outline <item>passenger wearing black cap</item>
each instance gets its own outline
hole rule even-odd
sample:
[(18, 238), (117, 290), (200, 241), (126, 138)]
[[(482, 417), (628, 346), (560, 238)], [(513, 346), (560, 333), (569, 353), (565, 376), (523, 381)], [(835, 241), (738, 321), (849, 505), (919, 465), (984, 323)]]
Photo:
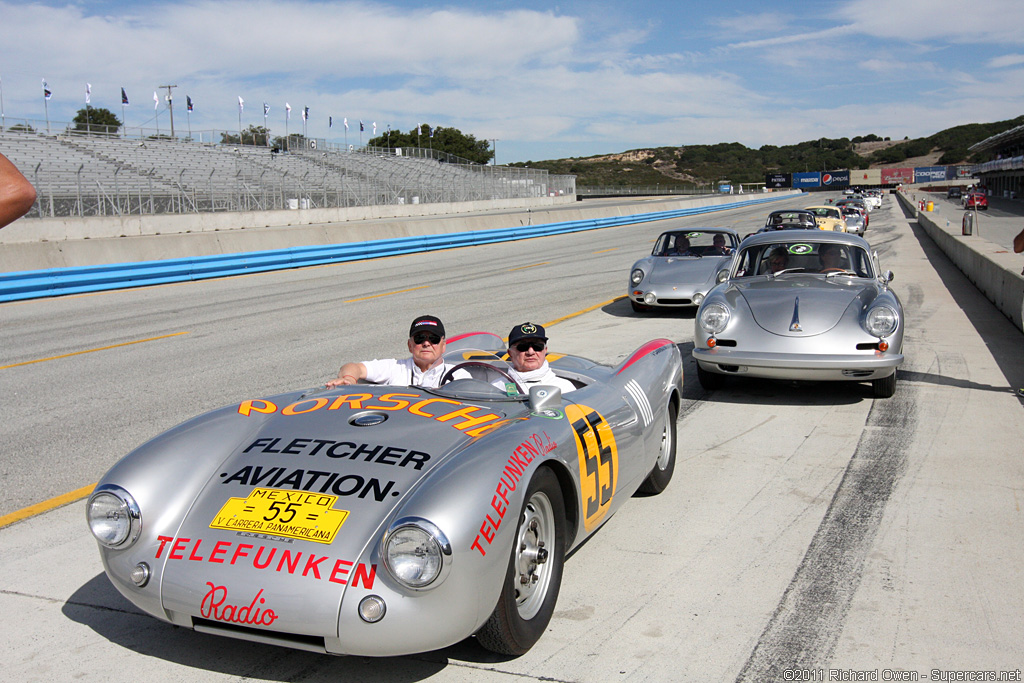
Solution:
[(408, 346), (411, 357), (404, 359), (378, 359), (367, 361), (346, 363), (340, 369), (337, 377), (325, 383), (328, 388), (354, 384), (361, 380), (379, 384), (408, 386), (437, 387), (440, 380), (449, 367), (441, 361), (446, 347), (444, 325), (437, 317), (425, 315), (415, 319), (410, 328)]
[(559, 387), (563, 393), (573, 391), (576, 387), (568, 380), (557, 376), (550, 368), (546, 359), (548, 338), (543, 327), (539, 324), (523, 323), (513, 328), (508, 337), (509, 356), (513, 367), (512, 376), (528, 390), (531, 385), (547, 385)]

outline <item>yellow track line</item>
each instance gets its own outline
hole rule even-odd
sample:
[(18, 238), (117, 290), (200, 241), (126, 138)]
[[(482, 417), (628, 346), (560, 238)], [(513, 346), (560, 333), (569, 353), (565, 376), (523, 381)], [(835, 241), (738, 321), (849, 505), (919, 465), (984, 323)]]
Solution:
[(604, 253), (614, 251), (619, 249), (617, 248), (608, 248), (610, 249), (608, 249), (599, 250), (591, 253), (595, 254)]
[(155, 337), (86, 350), (50, 357), (1, 366), (0, 369), (4, 369), (22, 366), (31, 364), (65, 358), (88, 353), (122, 347), (135, 344), (158, 340), (187, 334), (190, 332), (187, 331)]
[(570, 314), (556, 319), (545, 324), (545, 327), (551, 326), (607, 305), (627, 297), (623, 295), (610, 300), (606, 301)]
[(15, 512), (0, 517), (0, 529), (14, 523), (84, 498), (90, 494), (97, 484), (93, 483), (89, 485), (50, 499), (24, 508)]
[(344, 301), (343, 303), (349, 303), (369, 300), (386, 296), (419, 290), (429, 287), (429, 285), (425, 285), (407, 289), (359, 298)]
[(551, 262), (542, 262), (540, 263), (513, 268), (509, 268), (507, 272), (511, 272), (540, 266), (547, 265)]

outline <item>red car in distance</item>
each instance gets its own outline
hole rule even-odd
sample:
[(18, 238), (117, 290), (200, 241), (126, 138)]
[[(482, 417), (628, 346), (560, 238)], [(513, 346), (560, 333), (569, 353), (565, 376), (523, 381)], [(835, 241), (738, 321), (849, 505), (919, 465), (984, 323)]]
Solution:
[(975, 208), (984, 210), (988, 210), (988, 203), (987, 196), (982, 193), (970, 193), (965, 195), (964, 194), (962, 201), (964, 209), (970, 209)]

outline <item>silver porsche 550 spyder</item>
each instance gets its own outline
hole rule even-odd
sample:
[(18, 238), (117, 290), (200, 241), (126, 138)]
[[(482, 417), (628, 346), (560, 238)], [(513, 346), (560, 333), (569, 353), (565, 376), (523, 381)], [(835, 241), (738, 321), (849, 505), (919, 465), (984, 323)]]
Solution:
[(728, 228), (699, 228), (691, 230), (674, 230), (663, 233), (657, 241), (651, 255), (636, 262), (631, 269), (628, 286), (628, 297), (634, 311), (644, 311), (656, 307), (691, 307), (699, 305), (708, 291), (722, 280), (716, 279), (722, 270), (728, 268), (739, 241), (738, 232)]
[(449, 340), (448, 363), (456, 363), (436, 389), (361, 384), (248, 399), (193, 419), (151, 440), (123, 458), (101, 480), (87, 502), (87, 517), (109, 579), (136, 606), (159, 619), (195, 630), (324, 653), (386, 656), (433, 650), (472, 636), (487, 649), (512, 655), (525, 653), (543, 633), (555, 608), (566, 554), (588, 539), (634, 492), (660, 493), (669, 483), (675, 466), (676, 421), (682, 394), (681, 360), (677, 345), (663, 338), (646, 343), (615, 368), (577, 357), (548, 355), (553, 370), (579, 388), (563, 395), (557, 387), (533, 386), (525, 393), (494, 351), (503, 344), (495, 335), (477, 333)]
[(891, 271), (880, 272), (877, 256), (862, 237), (838, 232), (792, 231), (757, 234), (744, 240), (726, 281), (710, 292), (696, 315), (693, 356), (698, 364), (698, 379), (705, 389), (719, 388), (727, 376), (813, 380), (871, 381), (875, 398), (889, 398), (896, 392), (896, 369), (903, 361), (904, 314), (899, 299), (888, 287), (893, 278)]

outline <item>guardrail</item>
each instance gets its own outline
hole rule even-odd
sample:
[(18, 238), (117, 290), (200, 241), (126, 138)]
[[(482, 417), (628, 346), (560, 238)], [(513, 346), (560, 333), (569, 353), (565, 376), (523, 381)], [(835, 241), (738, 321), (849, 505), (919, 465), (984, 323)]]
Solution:
[(326, 245), (295, 247), (273, 250), (128, 263), (12, 272), (0, 274), (0, 302), (4, 302), (205, 279), (367, 259), (546, 236), (696, 215), (791, 198), (787, 195), (760, 197), (739, 202), (648, 213), (535, 225)]

